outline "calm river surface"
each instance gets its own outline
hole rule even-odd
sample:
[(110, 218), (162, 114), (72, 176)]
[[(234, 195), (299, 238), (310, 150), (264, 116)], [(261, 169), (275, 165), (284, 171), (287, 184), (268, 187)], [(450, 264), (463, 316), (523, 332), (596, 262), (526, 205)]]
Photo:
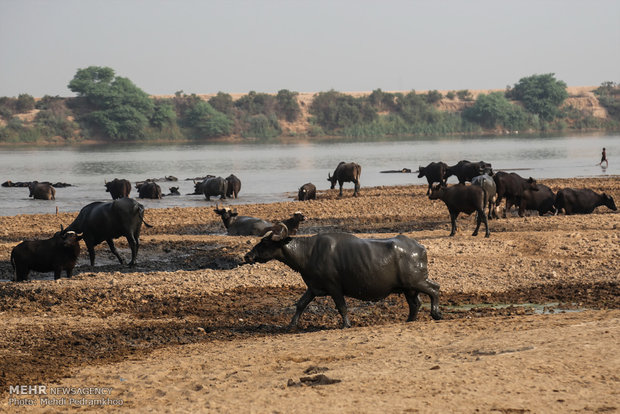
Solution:
[[(495, 170), (503, 169), (538, 178), (584, 177), (620, 174), (620, 134), (603, 135), (479, 137), (453, 137), (386, 141), (297, 143), (289, 144), (256, 143), (242, 144), (189, 144), (135, 145), (123, 144), (50, 148), (0, 148), (0, 181), (43, 181), (72, 183), (75, 187), (57, 188), (55, 201), (29, 200), (27, 188), (0, 188), (0, 215), (55, 213), (57, 206), (60, 212), (76, 211), (92, 201), (111, 200), (104, 187), (104, 179), (125, 178), (133, 182), (173, 175), (179, 182), (159, 182), (163, 192), (167, 194), (169, 186), (179, 186), (182, 196), (140, 201), (148, 208), (199, 206), (214, 205), (215, 201), (208, 203), (202, 195), (185, 195), (193, 191), (193, 183), (184, 179), (211, 174), (225, 177), (233, 173), (242, 180), (240, 199), (226, 203), (263, 203), (292, 200), (301, 184), (312, 182), (320, 189), (328, 189), (327, 175), (341, 161), (355, 161), (362, 166), (361, 185), (366, 186), (415, 184), (427, 183), (425, 178), (419, 179), (416, 174), (382, 174), (382, 170), (409, 168), (414, 171), (432, 161), (443, 161), (451, 165), (462, 159), (491, 162)], [(602, 147), (606, 148), (610, 164), (606, 170), (598, 166)], [(457, 182), (456, 177), (450, 177), (449, 183)], [(137, 197), (135, 187), (130, 196)], [(345, 188), (352, 188), (352, 184), (346, 183)]]

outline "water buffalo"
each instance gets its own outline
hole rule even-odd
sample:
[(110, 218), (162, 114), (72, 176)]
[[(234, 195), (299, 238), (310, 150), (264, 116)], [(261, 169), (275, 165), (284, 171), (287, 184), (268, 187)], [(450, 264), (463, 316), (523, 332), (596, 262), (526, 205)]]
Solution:
[(485, 205), (487, 198), (485, 189), (479, 186), (458, 184), (450, 187), (438, 185), (434, 185), (429, 196), (430, 200), (440, 199), (445, 203), (449, 211), (451, 220), (451, 231), (450, 236), (454, 236), (457, 230), (456, 220), (460, 212), (467, 214), (477, 212), (477, 224), (472, 236), (477, 236), (481, 222), (484, 222), (486, 230), (485, 237), (489, 237), (490, 233), (487, 218), (484, 211)]
[(129, 180), (123, 179), (119, 179), (115, 178), (115, 179), (109, 182), (104, 180), (104, 183), (106, 188), (106, 192), (109, 192), (113, 200), (125, 197), (129, 197), (131, 190), (131, 184)]
[(47, 183), (40, 183), (36, 181), (32, 181), (28, 186), (29, 190), (29, 197), (33, 197), (33, 199), (48, 200), (55, 200), (55, 188), (51, 184)]
[(139, 247), (139, 239), (142, 222), (148, 227), (153, 227), (144, 221), (144, 206), (131, 198), (122, 198), (111, 202), (93, 202), (82, 208), (76, 218), (64, 231), (73, 231), (77, 233), (83, 233), (83, 238), (88, 250), (91, 266), (95, 264), (95, 246), (106, 240), (111, 251), (118, 259), (120, 263), (124, 265), (124, 260), (119, 254), (112, 239), (124, 236), (130, 246), (132, 255), (130, 266), (134, 266)]
[(439, 183), (444, 186), (446, 185), (446, 175), (448, 167), (446, 163), (442, 162), (431, 162), (425, 167), (419, 166), (419, 170), (418, 179), (426, 176), (428, 184), (427, 195), (429, 194), (434, 183)]
[(554, 205), (558, 210), (558, 212), (564, 211), (566, 215), (581, 214), (591, 214), (597, 206), (605, 206), (614, 211), (618, 210), (612, 197), (606, 194), (599, 194), (589, 189), (578, 189), (566, 188), (558, 191)]
[(219, 195), (221, 199), (225, 199), (228, 188), (228, 183), (225, 178), (219, 177), (215, 177), (213, 178), (208, 178), (203, 181), (202, 186), (204, 196), (209, 202), (211, 196), (217, 196)]
[(267, 228), (271, 227), (273, 224), (258, 218), (246, 216), (239, 216), (236, 209), (232, 210), (227, 207), (220, 209), (218, 205), (214, 210), (215, 213), (221, 216), (228, 235), (239, 236), (252, 236), (250, 235), (259, 236), (265, 234)]
[[(503, 217), (505, 218), (507, 213), (513, 205), (519, 205), (524, 191), (529, 189), (531, 191), (537, 191), (536, 181), (531, 177), (524, 179), (516, 173), (508, 173), (499, 171), (493, 177), (496, 184), (497, 192), (497, 198), (496, 205), (499, 207), (503, 198), (506, 197), (506, 207), (503, 213)], [(519, 216), (523, 216), (524, 211), (519, 207)]]
[(226, 176), (227, 186), (226, 197), (230, 198), (231, 197), (235, 199), (237, 198), (241, 188), (241, 183), (240, 179), (233, 174), (232, 174), (227, 177)]
[(537, 191), (533, 191), (529, 189), (524, 190), (519, 205), (519, 211), (528, 210), (534, 210), (538, 211), (540, 217), (549, 212), (556, 214), (556, 208), (554, 207), (555, 199), (555, 195), (549, 187), (541, 184), (537, 184)]
[(342, 190), (344, 182), (353, 182), (355, 186), (353, 195), (357, 196), (360, 188), (360, 184), (361, 166), (355, 162), (347, 163), (341, 161), (336, 168), (332, 176), (328, 173), (328, 180), (331, 184), (331, 189), (334, 189), (337, 181), (340, 188), (339, 196), (343, 196)]
[(301, 212), (297, 211), (289, 218), (278, 223), (273, 226), (266, 228), (264, 232), (260, 235), (262, 236), (265, 235), (268, 231), (272, 231), (276, 230), (280, 228), (279, 226), (283, 225), (287, 228), (289, 236), (297, 234), (297, 231), (301, 222), (306, 220), (306, 216)]
[(342, 318), (342, 328), (351, 326), (344, 296), (369, 301), (377, 301), (383, 299), (392, 293), (403, 293), (409, 305), (409, 315), (407, 321), (416, 320), (421, 303), (419, 297), (420, 292), (426, 294), (431, 298), (431, 316), (436, 320), (442, 318), (439, 308), (439, 285), (428, 279), (427, 258), (426, 249), (414, 240), (402, 235), (387, 239), (361, 239), (347, 233), (324, 233), (309, 237), (290, 238), (286, 226), (280, 225), (278, 229), (268, 233), (261, 240), (245, 257), (247, 263), (259, 262), (263, 263), (274, 259), (282, 262), (301, 274), (307, 289), (296, 305), (296, 312), (288, 326), (290, 330), (297, 325), (300, 316), (311, 301), (317, 296), (331, 296)]
[(310, 183), (306, 183), (299, 188), (298, 195), (298, 200), (301, 201), (305, 201), (313, 199), (316, 199), (316, 187), (314, 184)]
[(194, 192), (187, 195), (204, 195), (203, 188), (204, 183), (207, 179), (211, 178), (215, 178), (215, 176), (213, 175), (207, 175), (204, 177), (197, 177), (193, 179), (191, 179), (193, 181), (194, 185)]
[(461, 160), (457, 164), (447, 168), (445, 178), (446, 179), (453, 175), (457, 176), (459, 183), (463, 184), (475, 177), (484, 174), (493, 175), (492, 165), (483, 161), (475, 162), (470, 162), (466, 160)]
[(71, 277), (74, 268), (80, 252), (79, 240), (83, 238), (72, 231), (63, 232), (61, 227), (61, 231), (56, 233), (49, 239), (43, 240), (23, 241), (12, 249), (10, 260), (15, 273), (15, 281), (26, 281), (30, 271), (45, 272), (54, 271), (54, 279), (59, 279), (63, 270), (66, 272), (67, 277)]
[(181, 195), (179, 191), (179, 187), (178, 186), (176, 187), (169, 187), (169, 194), (164, 195), (166, 196), (179, 196)]
[(472, 185), (476, 185), (481, 187), (485, 190), (486, 194), (486, 201), (485, 203), (488, 207), (488, 219), (498, 218), (496, 207), (496, 200), (497, 196), (496, 185), (494, 180), (490, 175), (485, 174), (478, 176), (474, 177), (471, 181)]
[(162, 192), (161, 188), (157, 183), (150, 181), (146, 181), (144, 182), (136, 183), (136, 187), (138, 191), (139, 198), (144, 199), (162, 199)]

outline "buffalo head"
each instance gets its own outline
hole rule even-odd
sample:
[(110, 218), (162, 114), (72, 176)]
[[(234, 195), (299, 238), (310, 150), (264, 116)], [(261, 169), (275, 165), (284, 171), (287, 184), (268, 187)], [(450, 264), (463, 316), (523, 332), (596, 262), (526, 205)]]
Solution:
[(254, 262), (264, 263), (274, 259), (279, 259), (282, 255), (282, 247), (289, 243), (292, 240), (289, 234), (287, 226), (283, 223), (278, 223), (268, 232), (264, 235), (259, 243), (253, 247), (251, 251), (246, 254), (244, 258), (246, 263), (256, 263)]

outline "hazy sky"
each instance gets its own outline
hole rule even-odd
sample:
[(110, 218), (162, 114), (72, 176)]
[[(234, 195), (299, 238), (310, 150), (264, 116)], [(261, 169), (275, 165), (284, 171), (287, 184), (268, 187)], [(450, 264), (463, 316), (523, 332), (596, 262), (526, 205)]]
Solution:
[(15, 96), (19, 94), (72, 96), (66, 86), (80, 67), (108, 66), (150, 94), (195, 93), (275, 92), (281, 89), (303, 92), (342, 91), (456, 89), (501, 89), (533, 74), (553, 73), (570, 86), (598, 85), (604, 81), (620, 82), (620, 0), (513, 0), (362, 1), (358, 0), (169, 1), (155, 0), (0, 0), (0, 96)]

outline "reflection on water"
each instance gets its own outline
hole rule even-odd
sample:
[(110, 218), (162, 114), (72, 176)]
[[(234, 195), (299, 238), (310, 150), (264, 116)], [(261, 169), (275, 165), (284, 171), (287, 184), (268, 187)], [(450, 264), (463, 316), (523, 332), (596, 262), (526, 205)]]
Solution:
[[(416, 174), (380, 174), (382, 170), (409, 168), (414, 171), (421, 165), (440, 160), (452, 165), (462, 159), (491, 162), (494, 168), (520, 171), (521, 175), (537, 178), (558, 178), (620, 174), (619, 163), (613, 163), (614, 154), (620, 154), (620, 135), (545, 137), (538, 136), (482, 137), (449, 137), (400, 140), (367, 140), (363, 142), (303, 142), (291, 144), (262, 143), (246, 144), (192, 144), (138, 145), (118, 144), (53, 148), (5, 148), (0, 151), (0, 181), (59, 181), (71, 183), (76, 186), (57, 189), (56, 201), (30, 200), (27, 188), (0, 188), (0, 215), (54, 213), (57, 206), (60, 211), (76, 211), (89, 202), (110, 199), (104, 188), (104, 179), (125, 178), (133, 182), (172, 175), (182, 180), (208, 174), (226, 176), (234, 172), (242, 181), (240, 199), (232, 203), (267, 202), (290, 200), (303, 183), (312, 182), (320, 189), (328, 188), (327, 175), (341, 161), (354, 161), (362, 165), (361, 186), (424, 184), (426, 179), (418, 179)], [(193, 184), (190, 180), (176, 183), (160, 183), (165, 194), (170, 186), (179, 186), (183, 196), (143, 201), (147, 208), (179, 206), (210, 206), (202, 196), (184, 194), (193, 192)], [(599, 166), (600, 152), (604, 146), (612, 163), (605, 170)]]

